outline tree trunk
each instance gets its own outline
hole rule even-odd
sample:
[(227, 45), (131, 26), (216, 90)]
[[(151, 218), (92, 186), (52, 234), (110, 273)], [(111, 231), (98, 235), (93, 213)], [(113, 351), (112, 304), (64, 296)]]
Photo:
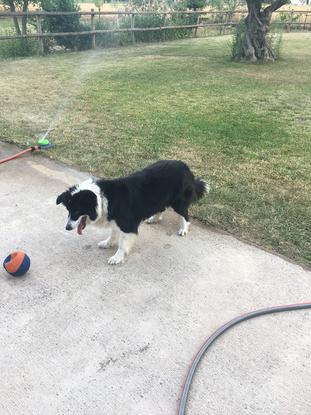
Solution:
[[(13, 18), (13, 20), (16, 32), (17, 35), (21, 35), (21, 32), (19, 24), (18, 19), (15, 15)], [(14, 5), (14, 0), (10, 0), (9, 3), (10, 11), (11, 13), (15, 13), (16, 12), (15, 3)]]
[(267, 36), (270, 28), (272, 13), (283, 5), (287, 3), (287, 0), (276, 0), (269, 6), (262, 10), (262, 0), (247, 0), (248, 14), (245, 20), (245, 33), (241, 43), (241, 47), (237, 55), (233, 57), (238, 60), (245, 59), (251, 62), (255, 62), (259, 61), (264, 62), (274, 61), (276, 57), (269, 40)]
[(256, 1), (248, 0), (248, 14), (245, 20), (245, 24), (246, 28), (244, 42), (241, 56), (252, 62), (261, 61), (274, 61), (275, 55), (269, 42), (266, 36), (269, 30), (272, 13), (265, 14), (261, 9), (261, 1)]
[[(27, 32), (27, 16), (22, 16), (22, 34), (26, 34)], [(28, 12), (28, 0), (24, 0), (22, 10), (24, 13)]]

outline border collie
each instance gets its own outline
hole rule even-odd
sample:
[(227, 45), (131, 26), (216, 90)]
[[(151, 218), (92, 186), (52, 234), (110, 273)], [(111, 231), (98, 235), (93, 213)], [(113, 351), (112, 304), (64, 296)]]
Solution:
[(118, 245), (116, 253), (107, 262), (112, 265), (122, 263), (132, 247), (138, 232), (139, 225), (144, 220), (148, 223), (156, 223), (162, 219), (162, 212), (170, 206), (181, 218), (181, 226), (178, 233), (181, 237), (188, 233), (190, 223), (188, 213), (189, 206), (209, 191), (209, 186), (205, 181), (195, 177), (188, 167), (184, 162), (175, 160), (164, 160), (155, 163), (140, 171), (134, 173), (129, 176), (111, 180), (99, 179), (90, 179), (72, 187), (58, 196), (56, 203), (61, 203), (67, 208), (69, 215), (66, 230), (77, 228), (77, 232), (81, 235), (83, 230), (88, 223), (107, 224), (111, 226), (111, 235), (105, 240), (98, 243), (99, 248), (108, 248)]

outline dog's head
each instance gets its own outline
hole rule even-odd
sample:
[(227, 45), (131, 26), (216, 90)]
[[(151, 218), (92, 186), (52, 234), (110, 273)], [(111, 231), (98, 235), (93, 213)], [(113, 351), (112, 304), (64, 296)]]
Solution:
[(66, 230), (72, 230), (76, 228), (79, 234), (81, 234), (87, 223), (96, 222), (102, 215), (101, 207), (102, 205), (100, 187), (92, 180), (88, 180), (80, 184), (72, 187), (58, 196), (56, 202), (57, 205), (61, 203), (65, 206), (69, 213), (68, 220), (66, 226)]

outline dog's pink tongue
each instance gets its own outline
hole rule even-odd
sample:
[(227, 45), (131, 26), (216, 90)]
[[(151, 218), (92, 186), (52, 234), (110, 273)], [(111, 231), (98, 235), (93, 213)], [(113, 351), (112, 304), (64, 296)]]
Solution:
[(83, 224), (83, 218), (81, 218), (81, 219), (78, 226), (77, 231), (78, 234), (81, 235), (82, 235), (83, 227), (84, 227)]

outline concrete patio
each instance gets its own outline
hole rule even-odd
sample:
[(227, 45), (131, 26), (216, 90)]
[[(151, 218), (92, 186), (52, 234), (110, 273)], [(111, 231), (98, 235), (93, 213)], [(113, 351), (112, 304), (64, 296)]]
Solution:
[[(4, 270), (0, 272), (0, 367), (1, 374), (0, 415), (60, 415), (64, 414), (87, 415), (169, 415), (175, 413), (182, 383), (191, 359), (204, 340), (221, 324), (239, 314), (266, 306), (311, 300), (311, 272), (297, 265), (226, 235), (196, 224), (185, 239), (177, 236), (177, 218), (169, 212), (160, 225), (142, 225), (137, 243), (125, 264), (114, 267), (108, 266), (107, 261), (112, 252), (99, 250), (97, 244), (109, 231), (88, 227), (82, 236), (65, 230), (66, 210), (55, 203), (57, 195), (68, 186), (84, 179), (87, 175), (37, 155), (29, 155), (0, 166), (0, 246), (1, 262), (12, 250), (23, 249), (31, 258), (32, 264), (29, 273), (21, 278), (10, 277)], [(187, 414), (200, 415), (269, 415), (311, 415), (311, 311), (295, 311), (261, 318), (247, 322), (233, 329), (217, 341), (201, 363), (191, 391)], [(0, 159), (19, 150), (15, 147), (0, 143)]]

